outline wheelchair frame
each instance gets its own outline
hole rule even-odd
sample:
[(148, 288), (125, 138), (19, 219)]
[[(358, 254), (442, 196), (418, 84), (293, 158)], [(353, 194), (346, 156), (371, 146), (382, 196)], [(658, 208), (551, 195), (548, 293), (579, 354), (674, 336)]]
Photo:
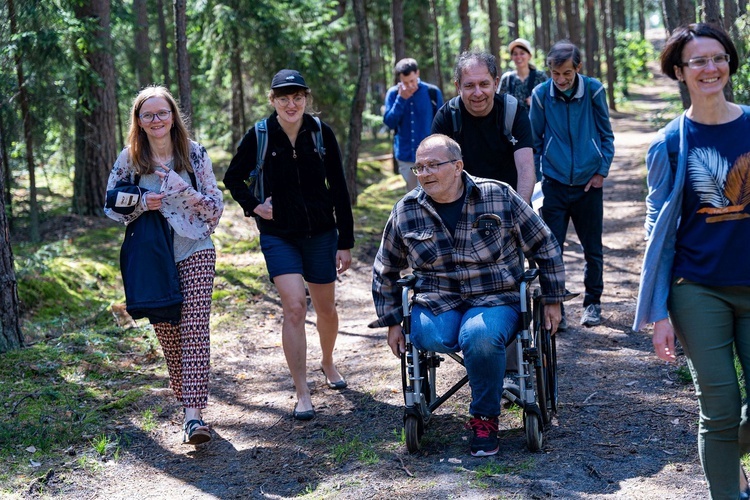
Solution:
[[(517, 370), (510, 375), (507, 368), (503, 390), (503, 398), (523, 409), (523, 422), (527, 445), (531, 452), (541, 451), (544, 441), (544, 434), (557, 410), (558, 394), (556, 348), (555, 337), (543, 328), (544, 316), (540, 290), (536, 286), (532, 292), (530, 285), (538, 278), (539, 269), (527, 269), (523, 275), (520, 286), (520, 305), (522, 320), (522, 328), (507, 347), (506, 356), (515, 358)], [(436, 370), (445, 359), (437, 353), (430, 351), (420, 351), (411, 343), (410, 334), (411, 304), (417, 279), (413, 274), (399, 280), (398, 284), (402, 286), (403, 330), (407, 347), (401, 357), (402, 384), (405, 402), (404, 417), (404, 430), (407, 449), (411, 453), (419, 452), (421, 439), (425, 428), (435, 410), (469, 381), (467, 374), (442, 394), (436, 394)], [(462, 356), (456, 353), (445, 354), (463, 366), (464, 362)]]

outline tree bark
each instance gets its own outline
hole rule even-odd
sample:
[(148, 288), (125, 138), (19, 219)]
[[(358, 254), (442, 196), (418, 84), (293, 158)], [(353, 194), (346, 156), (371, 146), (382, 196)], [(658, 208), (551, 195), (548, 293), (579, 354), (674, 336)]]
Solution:
[(519, 37), (519, 5), (518, 0), (510, 0), (508, 3), (508, 26), (509, 40), (514, 40)]
[(585, 58), (586, 74), (593, 77), (597, 77), (600, 70), (596, 69), (599, 64), (598, 51), (598, 31), (597, 29), (595, 0), (585, 0), (585, 6), (586, 10), (585, 17), (586, 30), (585, 37)]
[(242, 70), (242, 64), (241, 49), (239, 45), (239, 34), (236, 26), (231, 28), (231, 48), (230, 61), (231, 83), (231, 92), (232, 146), (231, 151), (235, 151), (245, 131), (248, 129), (244, 107), (244, 88)]
[[(10, 229), (6, 212), (6, 185), (4, 180), (9, 178), (10, 167), (5, 143), (5, 136), (3, 122), (0, 114), (0, 147), (3, 151), (0, 155), (0, 190), (3, 194), (0, 198), (0, 354), (23, 347), (24, 341), (19, 320), (19, 303), (17, 291), (17, 283), (14, 270), (14, 262), (10, 238)], [(12, 35), (17, 32), (14, 0), (8, 0), (8, 6)], [(17, 59), (16, 64), (21, 64)]]
[(354, 97), (352, 103), (347, 144), (347, 150), (344, 161), (347, 184), (352, 205), (356, 205), (358, 195), (356, 182), (358, 154), (360, 145), (363, 125), (362, 115), (367, 103), (367, 91), (370, 74), (370, 44), (365, 5), (365, 0), (352, 0), (353, 11), (359, 39), (359, 62), (358, 75)]
[(616, 68), (614, 62), (614, 33), (611, 22), (612, 16), (612, 7), (611, 0), (600, 0), (600, 16), (602, 20), (602, 33), (604, 44), (607, 70), (606, 74), (607, 78), (607, 94), (609, 107), (612, 111), (616, 111), (616, 105), (614, 95), (614, 88), (616, 80)]
[(497, 0), (487, 0), (488, 7), (489, 27), (489, 41), (490, 53), (499, 59), (500, 53), (500, 42), (499, 33), (500, 21), (498, 9)]
[(169, 89), (171, 86), (170, 68), (169, 57), (169, 51), (168, 47), (169, 39), (164, 12), (165, 12), (163, 0), (156, 0), (157, 22), (159, 34), (160, 44), (161, 67), (163, 82), (164, 86)]
[(554, 39), (556, 41), (568, 38), (567, 28), (564, 11), (564, 0), (555, 0), (556, 24), (556, 35)]
[(392, 0), (391, 4), (392, 12), (393, 46), (395, 62), (397, 62), (406, 57), (406, 51), (404, 30), (403, 7), (403, 0)]
[(79, 70), (78, 78), (79, 95), (76, 112), (76, 155), (73, 206), (74, 213), (102, 216), (109, 171), (116, 157), (115, 130), (116, 101), (115, 96), (114, 65), (111, 49), (110, 26), (110, 2), (106, 0), (89, 0), (75, 5), (75, 16), (84, 23), (94, 23), (95, 29), (89, 36), (88, 50), (80, 56), (85, 59), (90, 70)]
[(567, 25), (567, 29), (569, 36), (569, 40), (578, 47), (581, 47), (581, 37), (580, 26), (581, 28), (580, 15), (578, 5), (578, 0), (565, 0), (565, 8)]
[[(39, 215), (39, 210), (37, 198), (37, 191), (35, 177), (35, 168), (33, 152), (33, 140), (31, 116), (30, 112), (29, 101), (23, 67), (22, 55), (17, 48), (14, 52), (14, 60), (19, 91), (18, 96), (23, 121), (25, 150), (25, 156), (29, 177), (29, 227), (30, 237), (33, 242), (40, 242)], [(10, 22), (11, 36), (18, 34), (18, 30), (14, 0), (8, 0), (8, 10)]]
[(551, 0), (540, 0), (541, 24), (540, 28), (541, 34), (541, 49), (546, 52), (550, 49), (552, 44), (551, 42), (552, 38), (551, 33), (551, 17), (552, 7)]
[(470, 48), (472, 39), (471, 38), (471, 27), (469, 15), (469, 5), (468, 0), (460, 0), (458, 10), (461, 27), (460, 52), (466, 51)]
[(177, 60), (177, 78), (179, 99), (181, 111), (191, 135), (193, 130), (192, 118), (193, 116), (191, 96), (190, 69), (187, 47), (186, 22), (186, 0), (175, 0), (174, 5), (175, 27), (175, 37)]
[(153, 83), (153, 77), (151, 59), (151, 51), (149, 46), (148, 27), (149, 29), (147, 6), (146, 0), (133, 0), (133, 6), (135, 17), (135, 49), (136, 53), (135, 64), (136, 75), (139, 83), (139, 87), (143, 88)]
[(2, 113), (0, 111), (0, 162), (3, 166), (2, 179), (4, 182), (4, 187), (2, 195), (5, 203), (5, 212), (8, 218), (9, 229), (13, 231), (13, 211), (11, 191), (11, 170), (9, 160), (8, 146), (6, 142), (7, 134), (5, 128), (5, 124), (2, 117)]
[(435, 0), (430, 0), (430, 14), (433, 27), (433, 62), (435, 74), (435, 84), (444, 94), (443, 78), (441, 66), (440, 32), (439, 30), (437, 6)]

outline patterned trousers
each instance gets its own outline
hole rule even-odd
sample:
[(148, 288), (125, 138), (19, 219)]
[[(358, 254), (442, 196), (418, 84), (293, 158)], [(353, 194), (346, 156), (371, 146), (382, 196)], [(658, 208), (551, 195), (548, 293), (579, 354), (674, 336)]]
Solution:
[(210, 346), (209, 323), (216, 255), (215, 249), (207, 249), (196, 252), (186, 259), (177, 264), (181, 291), (184, 299), (180, 323), (176, 326), (165, 322), (152, 325), (162, 347), (170, 378), (170, 386), (183, 407), (205, 409), (208, 398), (208, 383), (210, 363)]

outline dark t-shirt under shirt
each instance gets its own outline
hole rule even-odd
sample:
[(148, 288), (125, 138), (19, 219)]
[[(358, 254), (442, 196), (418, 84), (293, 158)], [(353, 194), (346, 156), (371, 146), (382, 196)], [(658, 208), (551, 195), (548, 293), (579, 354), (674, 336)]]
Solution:
[(518, 142), (514, 145), (510, 144), (503, 133), (504, 121), (504, 112), (503, 97), (495, 94), (493, 108), (487, 116), (477, 118), (467, 112), (463, 102), (459, 100), (459, 105), (461, 116), (461, 131), (457, 138), (453, 133), (453, 123), (448, 102), (437, 113), (432, 124), (432, 133), (439, 133), (454, 138), (461, 146), (465, 170), (473, 175), (502, 181), (517, 189), (517, 172), (513, 153), (522, 148), (533, 148), (533, 142), (530, 122), (527, 114), (519, 110), (516, 114), (512, 130), (512, 134)]

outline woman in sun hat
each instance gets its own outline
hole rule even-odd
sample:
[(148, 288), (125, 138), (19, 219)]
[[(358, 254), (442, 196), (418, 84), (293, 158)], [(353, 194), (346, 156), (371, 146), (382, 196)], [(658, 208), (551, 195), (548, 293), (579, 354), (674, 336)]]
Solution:
[(548, 79), (546, 75), (543, 71), (538, 71), (531, 61), (533, 51), (530, 42), (522, 38), (517, 38), (509, 44), (508, 48), (515, 67), (515, 71), (508, 71), (501, 76), (500, 85), (498, 89), (498, 94), (508, 93), (516, 98), (519, 103), (519, 107), (523, 109), (528, 113), (530, 108), (530, 98), (533, 88)]
[(260, 234), (260, 243), (270, 277), (278, 290), (283, 312), (282, 343), (285, 356), (296, 390), (297, 401), (291, 416), (298, 420), (311, 420), (315, 414), (306, 377), (306, 284), (317, 316), (317, 324), (322, 354), (320, 365), (327, 386), (333, 389), (343, 389), (348, 386), (334, 364), (333, 353), (338, 330), (338, 316), (335, 304), (335, 277), (349, 268), (354, 240), (352, 211), (338, 144), (331, 128), (307, 112), (312, 106), (311, 91), (299, 71), (284, 68), (273, 77), (268, 97), (274, 111), (265, 121), (267, 145), (263, 167), (263, 199), (258, 199), (245, 183), (257, 162), (259, 121), (243, 138), (224, 178), (224, 183), (247, 217), (255, 217)]

